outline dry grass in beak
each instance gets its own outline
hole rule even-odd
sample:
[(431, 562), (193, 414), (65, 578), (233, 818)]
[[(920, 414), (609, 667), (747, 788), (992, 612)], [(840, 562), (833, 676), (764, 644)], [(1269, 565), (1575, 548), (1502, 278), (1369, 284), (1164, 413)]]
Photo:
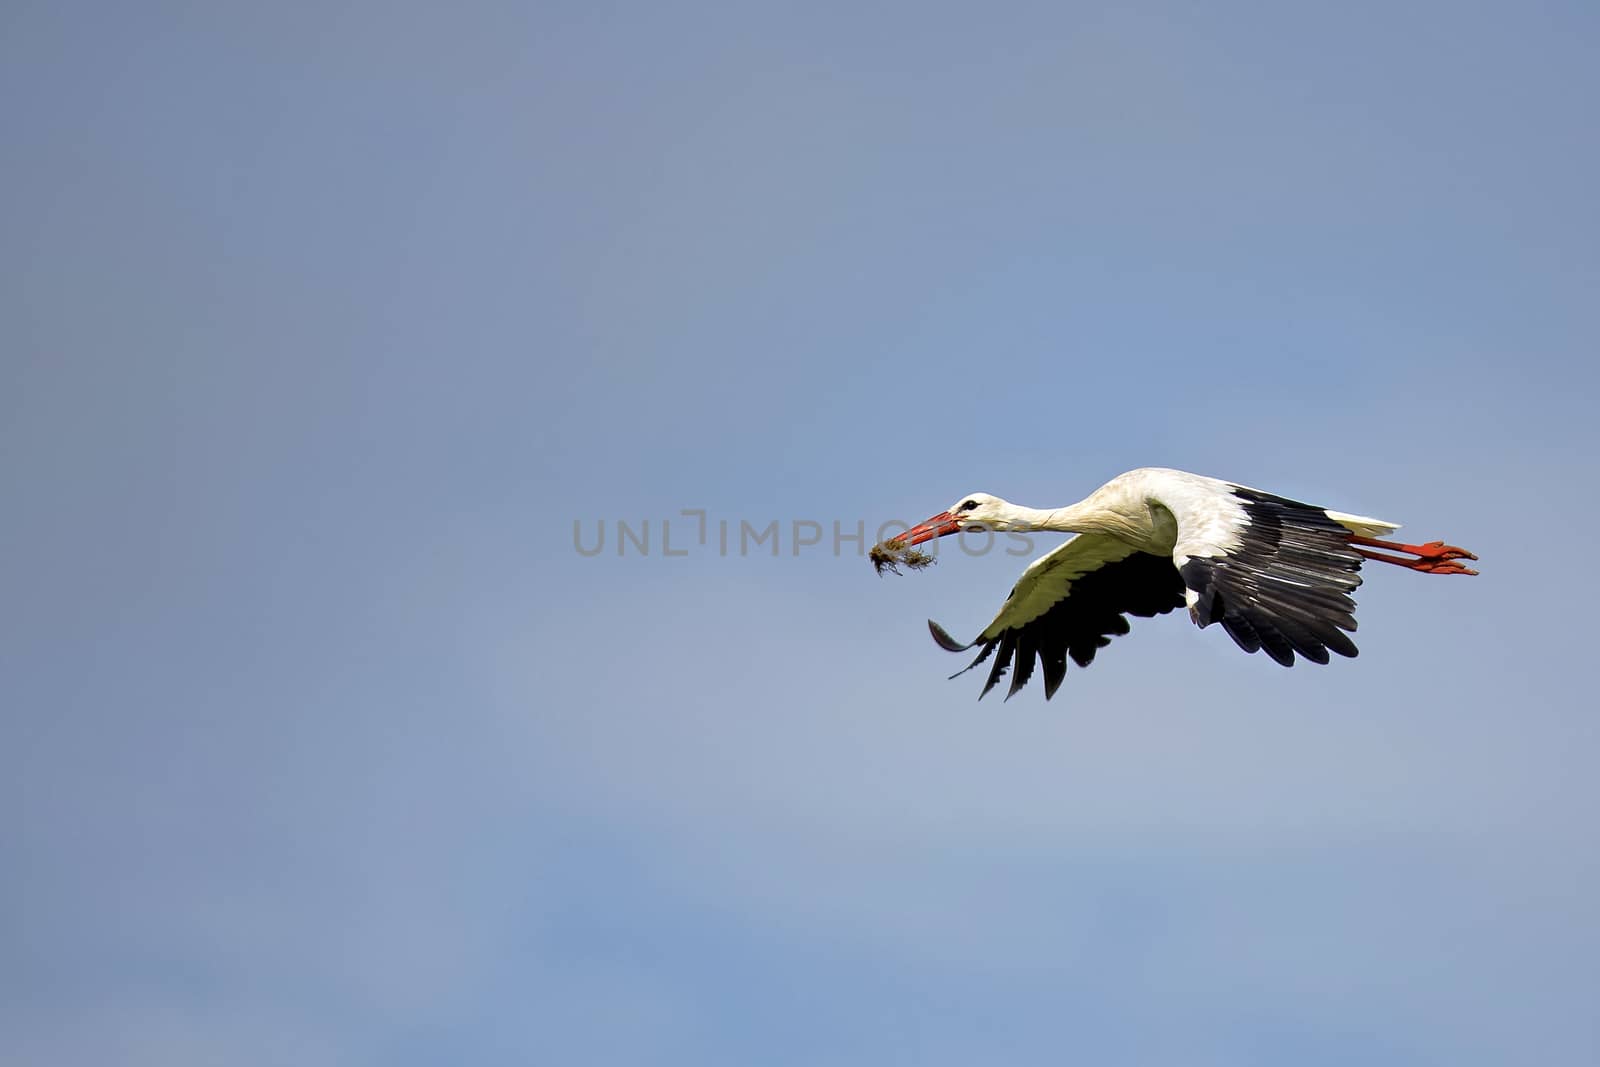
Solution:
[(885, 569), (898, 574), (902, 565), (912, 570), (920, 570), (936, 562), (936, 557), (909, 545), (901, 538), (892, 538), (871, 547), (868, 554), (876, 572), (881, 576)]

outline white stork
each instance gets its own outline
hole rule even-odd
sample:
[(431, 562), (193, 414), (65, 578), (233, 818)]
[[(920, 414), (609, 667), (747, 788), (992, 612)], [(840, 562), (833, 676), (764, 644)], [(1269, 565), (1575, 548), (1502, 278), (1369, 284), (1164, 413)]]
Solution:
[[(951, 653), (982, 647), (966, 673), (994, 653), (994, 662), (980, 697), (992, 689), (1015, 660), (1008, 697), (1018, 692), (1033, 674), (1035, 656), (1042, 663), (1047, 700), (1065, 677), (1067, 657), (1085, 668), (1112, 636), (1130, 632), (1126, 615), (1151, 617), (1185, 605), (1200, 628), (1217, 621), (1245, 652), (1263, 650), (1278, 663), (1291, 667), (1296, 655), (1326, 665), (1330, 652), (1356, 657), (1353, 590), (1364, 558), (1436, 574), (1477, 574), (1457, 561), (1478, 558), (1470, 552), (1438, 541), (1415, 546), (1375, 539), (1398, 528), (1395, 523), (1333, 511), (1220, 480), (1171, 469), (1141, 468), (1116, 477), (1079, 503), (1047, 510), (1022, 507), (985, 493), (973, 493), (889, 543), (913, 545), (963, 530), (1059, 531), (1077, 535), (1028, 566), (993, 621), (971, 642), (962, 645), (931, 619), (928, 624), (936, 642)], [(1373, 550), (1405, 553), (1410, 559)]]

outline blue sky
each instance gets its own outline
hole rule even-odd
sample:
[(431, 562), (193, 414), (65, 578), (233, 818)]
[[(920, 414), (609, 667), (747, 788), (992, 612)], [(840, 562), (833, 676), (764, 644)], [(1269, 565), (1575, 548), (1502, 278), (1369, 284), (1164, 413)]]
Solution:
[[(0, 767), (4, 780), (0, 1058), (15, 1064), (1140, 1064), (1591, 1064), (1600, 1059), (1600, 865), (1588, 583), (1600, 273), (1594, 9), (1582, 4), (1188, 5), (98, 5), (11, 3), (1, 17), (0, 483), (7, 505), (0, 565)], [(1286, 671), (1176, 617), (1142, 622), (1045, 705), (1036, 685), (1003, 705), (930, 643), (922, 619), (975, 633), (1023, 565), (1001, 551), (882, 581), (830, 527), (921, 519), (975, 488), (1033, 505), (1059, 505), (1138, 465), (1173, 465), (1392, 520), (1480, 552), (1478, 580), (1368, 573), (1356, 661)], [(684, 509), (780, 532), (779, 554), (696, 545)], [(652, 525), (652, 551), (616, 553), (615, 522)], [(613, 540), (591, 559), (573, 541), (605, 520)], [(820, 523), (823, 545), (794, 547), (795, 522)]]

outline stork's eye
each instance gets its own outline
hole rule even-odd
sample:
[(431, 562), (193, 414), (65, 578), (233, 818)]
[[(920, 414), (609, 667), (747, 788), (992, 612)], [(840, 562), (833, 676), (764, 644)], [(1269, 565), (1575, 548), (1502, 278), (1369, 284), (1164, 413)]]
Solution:
[(972, 510), (976, 508), (977, 504), (974, 500), (969, 499), (960, 505), (957, 510), (963, 512)]

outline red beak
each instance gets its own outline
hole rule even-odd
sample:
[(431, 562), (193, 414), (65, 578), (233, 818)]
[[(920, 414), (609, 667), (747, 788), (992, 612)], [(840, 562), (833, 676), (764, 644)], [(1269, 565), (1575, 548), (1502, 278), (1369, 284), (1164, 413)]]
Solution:
[(932, 517), (908, 530), (897, 539), (909, 545), (920, 544), (935, 538), (957, 533), (960, 529), (958, 521), (954, 515), (949, 512), (943, 512)]

